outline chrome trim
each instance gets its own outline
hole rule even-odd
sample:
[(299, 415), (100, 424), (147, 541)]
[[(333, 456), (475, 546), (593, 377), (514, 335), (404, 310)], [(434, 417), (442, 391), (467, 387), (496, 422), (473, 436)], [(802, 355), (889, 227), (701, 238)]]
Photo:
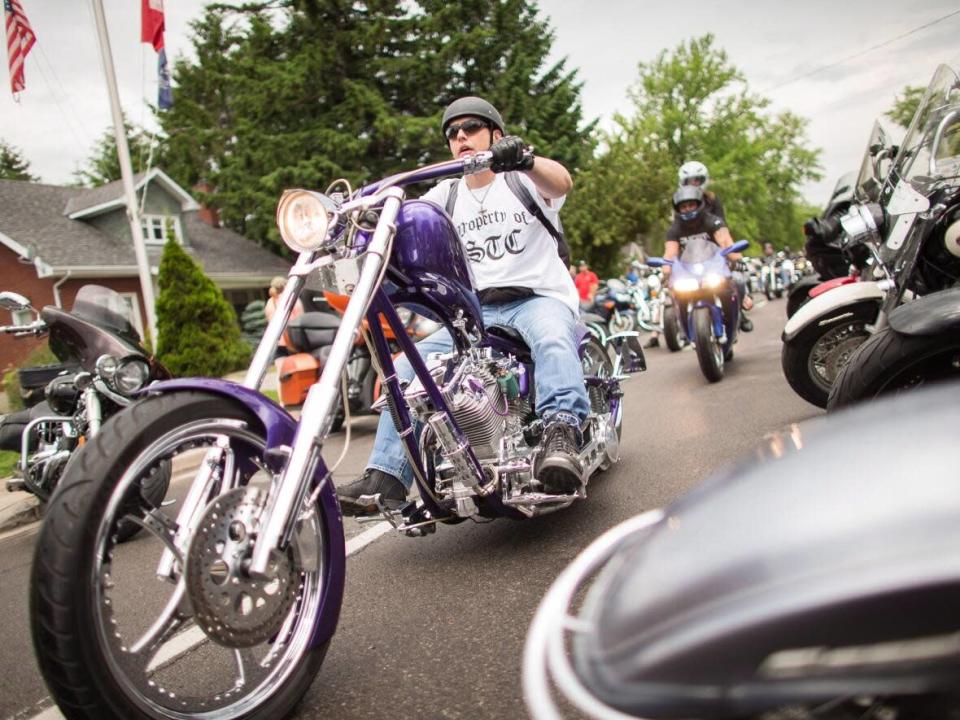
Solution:
[(566, 699), (591, 718), (607, 720), (638, 720), (637, 716), (627, 715), (601, 702), (580, 682), (567, 656), (565, 641), (565, 632), (589, 632), (593, 628), (579, 617), (569, 615), (567, 611), (584, 582), (618, 550), (622, 542), (637, 532), (661, 522), (665, 517), (663, 510), (655, 509), (634, 517), (610, 529), (594, 541), (569, 564), (553, 583), (539, 605), (527, 634), (522, 661), (522, 682), (524, 699), (533, 720), (562, 720), (551, 689), (551, 682)]
[(318, 459), (318, 447), (329, 430), (338, 393), (340, 376), (349, 358), (355, 337), (381, 277), (381, 271), (388, 260), (386, 256), (395, 231), (395, 222), (405, 194), (401, 188), (393, 187), (376, 195), (384, 201), (380, 217), (367, 251), (356, 289), (344, 312), (326, 364), (318, 381), (309, 390), (301, 414), (289, 459), (275, 485), (271, 487), (263, 512), (263, 527), (251, 558), (250, 573), (266, 575), (272, 551), (284, 545), (294, 525)]
[(960, 109), (955, 109), (946, 114), (938, 125), (933, 138), (928, 166), (928, 173), (931, 177), (935, 177), (937, 173), (936, 164), (936, 153), (942, 138), (943, 133), (949, 123), (960, 115)]

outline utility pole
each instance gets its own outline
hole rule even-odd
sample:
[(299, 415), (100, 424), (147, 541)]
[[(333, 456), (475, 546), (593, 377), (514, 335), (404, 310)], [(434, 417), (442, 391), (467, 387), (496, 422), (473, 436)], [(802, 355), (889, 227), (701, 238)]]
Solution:
[(156, 321), (153, 283), (140, 223), (133, 180), (133, 174), (117, 86), (111, 48), (102, 4), (102, 0), (92, 0), (97, 27), (102, 61), (107, 82), (111, 106), (115, 137), (124, 190), (126, 210), (132, 236), (139, 272), (142, 294), (147, 316), (147, 333), (151, 340), (154, 351), (156, 350)]

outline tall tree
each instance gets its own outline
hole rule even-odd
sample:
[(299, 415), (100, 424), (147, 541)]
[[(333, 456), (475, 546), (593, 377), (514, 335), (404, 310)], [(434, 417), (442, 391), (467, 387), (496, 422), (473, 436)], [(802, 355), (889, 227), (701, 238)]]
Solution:
[(565, 222), (580, 250), (606, 271), (617, 269), (609, 265), (617, 255), (609, 251), (638, 237), (646, 240), (646, 250), (656, 253), (662, 251), (664, 230), (671, 220), (670, 198), (677, 185), (677, 170), (684, 161), (699, 160), (710, 169), (710, 188), (722, 197), (733, 237), (795, 245), (803, 240), (793, 207), (800, 201), (799, 188), (805, 180), (818, 178), (817, 151), (806, 147), (804, 120), (790, 113), (769, 114), (769, 100), (751, 93), (744, 78), (722, 49), (715, 47), (712, 35), (706, 35), (659, 54), (652, 62), (639, 64), (639, 80), (630, 92), (633, 113), (615, 116), (615, 129), (602, 140), (604, 149), (571, 194)]
[[(112, 126), (104, 131), (82, 166), (73, 173), (73, 179), (76, 184), (88, 187), (94, 187), (122, 179), (115, 135)], [(160, 159), (158, 155), (160, 142), (144, 129), (135, 127), (125, 121), (124, 124), (133, 172), (138, 173), (148, 169), (148, 164), (153, 167), (158, 166)], [(154, 153), (150, 154), (153, 146)]]
[(29, 163), (23, 156), (20, 150), (0, 139), (0, 179), (13, 180), (19, 180), (33, 182), (38, 182), (39, 178), (33, 175), (29, 171)]
[(589, 127), (581, 129), (580, 85), (562, 62), (544, 68), (553, 37), (546, 24), (537, 18), (537, 5), (526, 0), (465, 0), (459, 2), (388, 0), (289, 0), (237, 9), (213, 4), (193, 26), (196, 61), (179, 60), (174, 70), (178, 102), (158, 118), (166, 133), (165, 168), (186, 186), (206, 179), (225, 224), (259, 242), (281, 248), (274, 220), (276, 202), (284, 188), (299, 186), (324, 189), (332, 179), (343, 177), (357, 184), (420, 164), (446, 158), (448, 150), (438, 128), (443, 107), (458, 95), (483, 94), (500, 107), (511, 131), (520, 133), (539, 150), (576, 168), (591, 154)]
[(905, 86), (901, 94), (896, 97), (892, 108), (884, 114), (902, 128), (909, 128), (911, 122), (926, 89), (924, 86)]

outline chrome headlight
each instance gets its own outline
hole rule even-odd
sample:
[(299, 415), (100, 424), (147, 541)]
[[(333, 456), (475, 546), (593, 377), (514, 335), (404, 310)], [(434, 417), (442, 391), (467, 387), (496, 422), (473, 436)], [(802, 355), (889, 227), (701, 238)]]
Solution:
[(700, 286), (699, 282), (696, 278), (688, 277), (683, 278), (679, 278), (673, 282), (673, 288), (675, 292), (693, 292), (698, 290)]
[(99, 357), (94, 365), (97, 373), (102, 379), (108, 383), (112, 383), (115, 374), (119, 363), (115, 357), (104, 354)]
[(113, 385), (121, 394), (130, 395), (141, 389), (148, 382), (150, 371), (147, 362), (139, 358), (130, 358), (119, 363), (113, 378)]
[(333, 201), (322, 194), (299, 189), (285, 191), (280, 200), (277, 210), (277, 224), (282, 238), (288, 247), (298, 252), (308, 252), (320, 248), (325, 242), (330, 225), (330, 215), (334, 212), (336, 207)]
[(848, 242), (868, 240), (879, 241), (879, 234), (884, 226), (884, 216), (882, 207), (878, 204), (871, 203), (866, 205), (854, 205), (840, 219), (840, 225), (848, 237)]

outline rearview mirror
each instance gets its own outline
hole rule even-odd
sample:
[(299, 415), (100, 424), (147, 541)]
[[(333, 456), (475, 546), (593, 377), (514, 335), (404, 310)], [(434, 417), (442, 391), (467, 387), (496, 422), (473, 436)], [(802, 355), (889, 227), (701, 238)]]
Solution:
[(749, 240), (741, 240), (736, 242), (729, 247), (725, 248), (721, 250), (721, 254), (725, 256), (731, 253), (740, 252), (746, 249), (749, 245)]
[(653, 267), (661, 267), (670, 264), (670, 263), (662, 258), (657, 257), (647, 258), (646, 263), (647, 265)]
[(33, 309), (28, 298), (20, 294), (8, 291), (0, 292), (0, 307), (10, 311), (20, 311)]

